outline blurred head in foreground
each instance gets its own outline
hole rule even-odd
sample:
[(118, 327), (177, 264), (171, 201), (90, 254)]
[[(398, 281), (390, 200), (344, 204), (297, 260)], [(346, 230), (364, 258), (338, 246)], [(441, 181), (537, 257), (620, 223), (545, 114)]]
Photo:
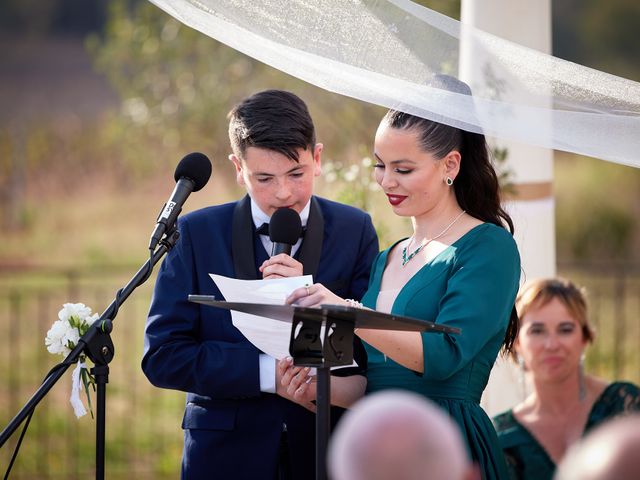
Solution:
[(469, 480), (479, 478), (478, 472), (471, 464), (456, 425), (437, 407), (423, 397), (408, 392), (388, 391), (369, 396), (358, 402), (343, 418), (332, 438), (328, 453), (329, 470), (334, 480)]
[(555, 480), (570, 480), (579, 479), (583, 480), (636, 479), (640, 478), (640, 413), (635, 415), (622, 416), (603, 424), (594, 430), (581, 441), (573, 445), (556, 470)]

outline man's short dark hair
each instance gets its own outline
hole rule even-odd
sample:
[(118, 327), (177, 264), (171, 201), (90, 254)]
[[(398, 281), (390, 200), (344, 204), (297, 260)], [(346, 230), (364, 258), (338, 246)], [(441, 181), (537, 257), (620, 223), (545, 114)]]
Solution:
[(301, 99), (292, 93), (279, 90), (267, 90), (255, 94), (247, 98), (231, 110), (228, 115), (229, 123), (229, 138), (234, 154), (242, 159), (248, 147), (256, 147), (276, 151), (295, 161), (299, 161), (297, 149), (309, 150), (313, 151), (316, 142), (314, 125), (306, 105)]

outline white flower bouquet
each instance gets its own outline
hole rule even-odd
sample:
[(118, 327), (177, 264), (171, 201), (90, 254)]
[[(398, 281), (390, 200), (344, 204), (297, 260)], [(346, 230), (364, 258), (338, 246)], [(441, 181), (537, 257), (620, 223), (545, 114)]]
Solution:
[[(58, 319), (52, 325), (45, 338), (45, 344), (49, 352), (53, 354), (59, 354), (66, 357), (77, 344), (79, 339), (99, 317), (98, 313), (92, 314), (92, 309), (81, 303), (65, 303), (58, 313)], [(86, 394), (90, 412), (93, 417), (89, 388), (95, 389), (95, 382), (85, 363), (85, 355), (80, 355), (77, 366), (72, 374), (72, 389), (70, 401), (78, 418), (86, 414), (87, 412), (80, 398), (80, 382), (82, 382)]]

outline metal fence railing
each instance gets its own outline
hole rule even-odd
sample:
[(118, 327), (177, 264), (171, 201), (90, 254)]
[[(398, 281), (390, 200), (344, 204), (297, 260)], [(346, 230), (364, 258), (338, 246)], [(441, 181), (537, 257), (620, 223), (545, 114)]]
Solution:
[[(122, 307), (114, 323), (113, 338), (116, 350), (115, 360), (111, 363), (107, 399), (106, 469), (108, 478), (178, 478), (182, 445), (181, 419), (184, 398), (182, 393), (158, 389), (149, 384), (140, 369), (143, 341), (143, 333), (153, 277), (146, 285), (135, 291)], [(0, 273), (0, 425), (3, 429), (37, 388), (46, 373), (61, 357), (48, 354), (43, 339), (64, 302), (82, 302), (101, 312), (110, 304), (117, 289), (126, 283), (128, 277), (120, 271), (49, 271), (35, 270), (24, 273)], [(587, 366), (591, 372), (609, 379), (626, 379), (640, 384), (640, 266), (609, 267), (582, 265), (560, 265), (559, 273), (586, 287), (589, 292), (591, 318), (599, 335), (587, 354)], [(15, 479), (85, 479), (94, 475), (95, 422), (88, 416), (76, 419), (69, 404), (70, 378), (69, 372), (57, 384), (36, 410), (11, 476)], [(0, 451), (0, 471), (4, 473), (19, 435), (19, 430)]]
[[(110, 366), (109, 383), (107, 387), (106, 438), (106, 478), (178, 478), (182, 445), (181, 418), (184, 399), (183, 393), (157, 389), (150, 385), (140, 370), (143, 342), (143, 332), (153, 279), (148, 284), (135, 291), (121, 308), (114, 322), (113, 338), (116, 354)], [(129, 280), (117, 272), (67, 272), (49, 271), (46, 275), (57, 279), (51, 284), (43, 284), (42, 279), (28, 280), (41, 274), (38, 270), (22, 276), (22, 285), (5, 287), (0, 292), (0, 422), (3, 429), (35, 391), (51, 367), (64, 358), (50, 354), (44, 344), (44, 338), (64, 302), (83, 302), (100, 313), (111, 303), (117, 289)], [(95, 423), (89, 415), (76, 420), (69, 401), (71, 368), (52, 389), (36, 410), (10, 477), (17, 479), (86, 479), (95, 475)], [(19, 429), (0, 451), (0, 471), (5, 471), (19, 436)]]
[(636, 384), (640, 383), (640, 313), (640, 265), (626, 264), (567, 264), (559, 265), (560, 274), (571, 279), (579, 285), (586, 287), (589, 307), (589, 317), (596, 331), (595, 341), (587, 350), (586, 364), (590, 371), (609, 380), (615, 379), (632, 381)]

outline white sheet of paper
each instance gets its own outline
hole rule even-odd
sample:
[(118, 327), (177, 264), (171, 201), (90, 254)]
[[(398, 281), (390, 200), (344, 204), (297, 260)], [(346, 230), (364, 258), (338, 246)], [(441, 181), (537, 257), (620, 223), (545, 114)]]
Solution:
[[(209, 274), (225, 298), (229, 302), (263, 303), (268, 304), (284, 304), (286, 297), (297, 288), (313, 284), (313, 279), (311, 275), (278, 279), (260, 280), (240, 280), (213, 274)], [(232, 322), (250, 342), (263, 352), (277, 359), (281, 359), (289, 355), (289, 343), (292, 324), (268, 318), (231, 310)]]

